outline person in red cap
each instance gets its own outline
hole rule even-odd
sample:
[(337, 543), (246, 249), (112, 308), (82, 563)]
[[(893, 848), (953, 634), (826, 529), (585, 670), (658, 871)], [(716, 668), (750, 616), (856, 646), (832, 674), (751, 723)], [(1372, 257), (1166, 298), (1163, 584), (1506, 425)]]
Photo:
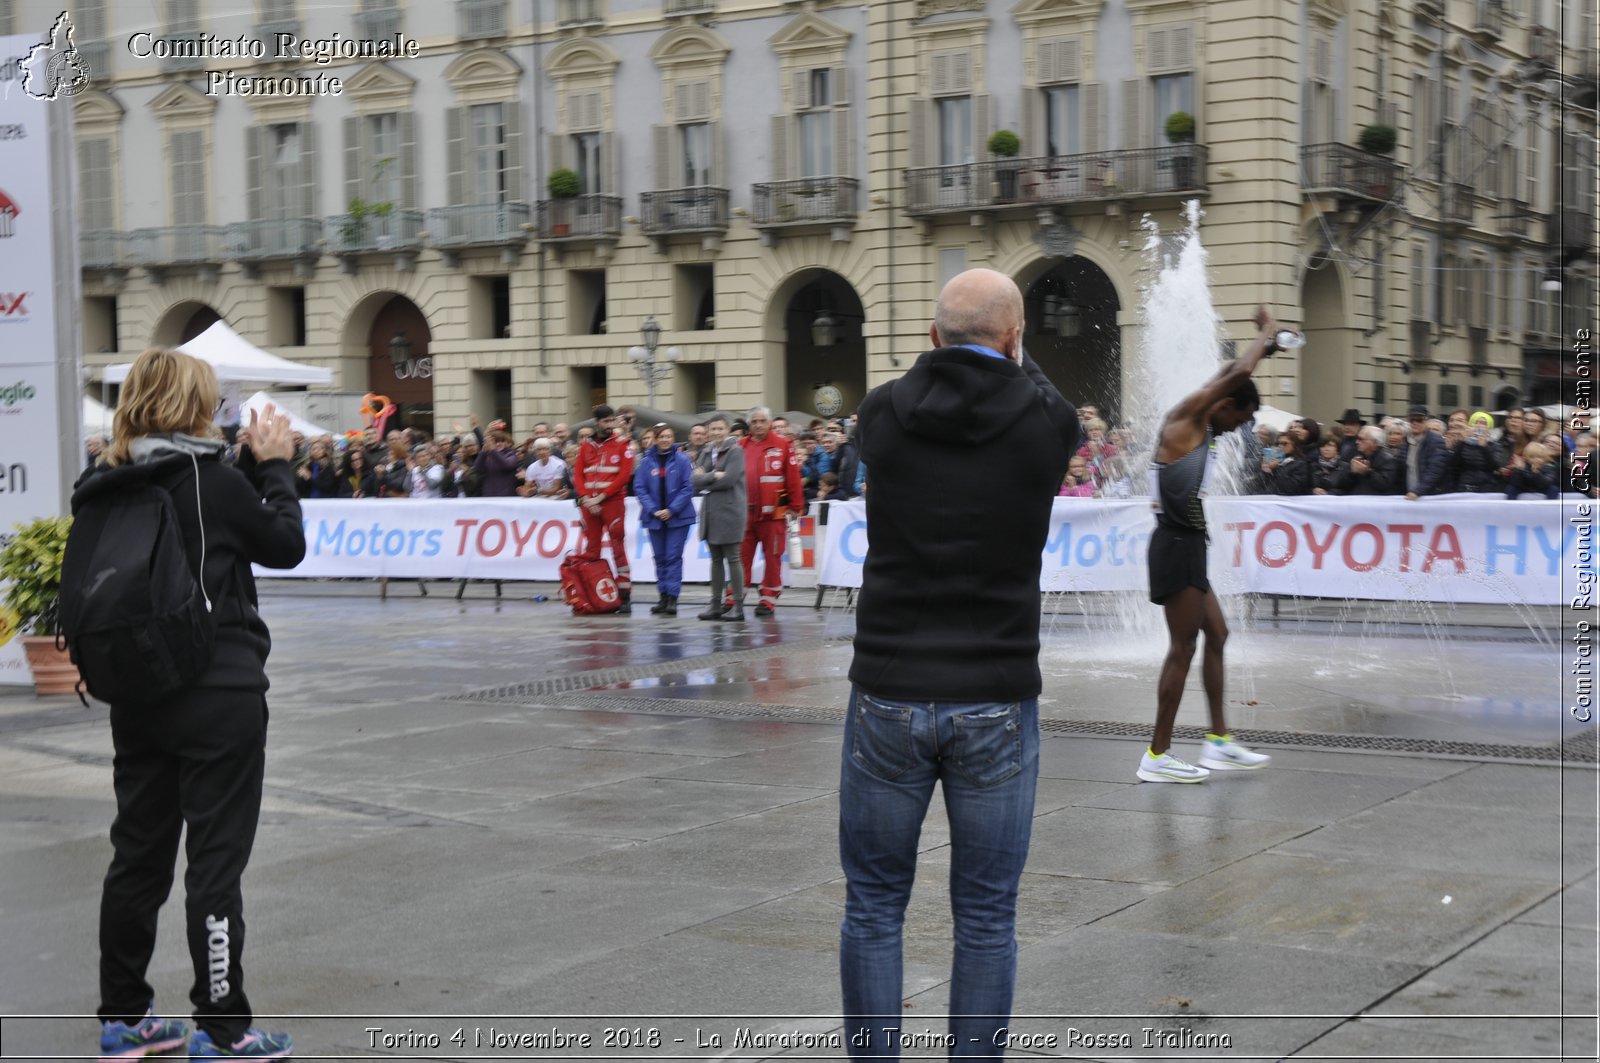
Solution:
[(578, 556), (587, 561), (601, 558), (601, 540), (603, 533), (609, 540), (613, 556), (616, 582), (622, 602), (620, 614), (631, 614), (631, 575), (624, 542), (626, 489), (631, 482), (635, 458), (635, 445), (629, 436), (616, 432), (616, 415), (608, 404), (593, 407), (594, 434), (584, 439), (572, 473), (574, 493), (582, 514), (584, 536)]
[(771, 432), (772, 414), (767, 407), (755, 407), (748, 412), (749, 435), (741, 442), (744, 453), (749, 515), (741, 555), (745, 587), (752, 586), (754, 560), (758, 545), (764, 554), (765, 564), (755, 617), (771, 617), (782, 589), (782, 562), (786, 540), (788, 513), (801, 511), (804, 506), (803, 486), (800, 477), (800, 460), (791, 441)]

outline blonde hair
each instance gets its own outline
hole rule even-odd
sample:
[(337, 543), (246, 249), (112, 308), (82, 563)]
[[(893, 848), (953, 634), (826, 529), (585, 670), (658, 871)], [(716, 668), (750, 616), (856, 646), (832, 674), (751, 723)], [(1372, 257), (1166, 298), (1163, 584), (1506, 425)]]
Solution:
[(1539, 460), (1552, 460), (1552, 454), (1551, 449), (1543, 443), (1535, 441), (1527, 444), (1523, 449), (1522, 454), (1525, 459), (1530, 461)]
[(221, 437), (213, 422), (219, 404), (219, 385), (212, 365), (176, 350), (153, 347), (143, 352), (133, 363), (124, 382), (113, 418), (112, 440), (102, 459), (106, 465), (116, 466), (132, 462), (131, 446), (135, 439), (144, 436), (177, 433), (209, 438)]
[(1107, 432), (1107, 425), (1104, 420), (1097, 418), (1092, 418), (1083, 426), (1086, 433), (1092, 431), (1099, 431), (1103, 433)]

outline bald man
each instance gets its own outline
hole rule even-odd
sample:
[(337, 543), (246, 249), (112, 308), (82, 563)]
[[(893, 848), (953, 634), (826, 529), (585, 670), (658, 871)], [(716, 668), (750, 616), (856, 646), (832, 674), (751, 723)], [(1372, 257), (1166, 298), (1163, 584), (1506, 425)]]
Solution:
[(1028, 853), (1038, 765), (1040, 570), (1053, 502), (1081, 434), (1076, 413), (1022, 349), (1023, 299), (1013, 280), (983, 268), (959, 274), (941, 291), (930, 336), (934, 346), (903, 377), (872, 390), (859, 407), (860, 458), (872, 472), (866, 497), (867, 541), (842, 757), (839, 849), (848, 887), (841, 935), (841, 974), (847, 1041), (852, 1056), (899, 1056), (896, 1034), (902, 1007), (901, 926), (913, 883), (921, 826), (936, 782), (941, 784), (950, 824), (950, 887), (955, 943), (948, 1026), (960, 1054), (989, 1054), (1009, 1021), (1016, 976), (1015, 914), (1019, 879)]

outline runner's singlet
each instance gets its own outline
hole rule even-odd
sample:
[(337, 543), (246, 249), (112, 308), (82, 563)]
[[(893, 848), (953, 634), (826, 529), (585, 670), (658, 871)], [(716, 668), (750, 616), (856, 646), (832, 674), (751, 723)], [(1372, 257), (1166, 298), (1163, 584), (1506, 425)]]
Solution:
[(1177, 460), (1164, 464), (1152, 460), (1149, 470), (1151, 502), (1159, 523), (1168, 527), (1205, 531), (1206, 523), (1202, 500), (1209, 489), (1215, 463), (1216, 444), (1212, 430), (1208, 424), (1203, 443)]

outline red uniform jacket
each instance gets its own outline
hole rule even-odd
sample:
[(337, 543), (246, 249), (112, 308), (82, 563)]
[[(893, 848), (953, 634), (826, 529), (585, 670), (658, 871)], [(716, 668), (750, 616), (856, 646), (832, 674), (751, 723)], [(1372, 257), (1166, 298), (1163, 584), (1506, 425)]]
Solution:
[(632, 478), (635, 456), (634, 442), (626, 434), (614, 434), (602, 443), (598, 443), (591, 437), (583, 441), (573, 472), (574, 491), (580, 502), (585, 497), (596, 494), (602, 495), (604, 503), (622, 499)]
[(759, 511), (759, 520), (781, 519), (789, 512), (802, 512), (805, 506), (798, 454), (790, 441), (770, 432), (760, 443), (748, 436), (742, 442), (745, 459), (748, 504), (751, 509)]

